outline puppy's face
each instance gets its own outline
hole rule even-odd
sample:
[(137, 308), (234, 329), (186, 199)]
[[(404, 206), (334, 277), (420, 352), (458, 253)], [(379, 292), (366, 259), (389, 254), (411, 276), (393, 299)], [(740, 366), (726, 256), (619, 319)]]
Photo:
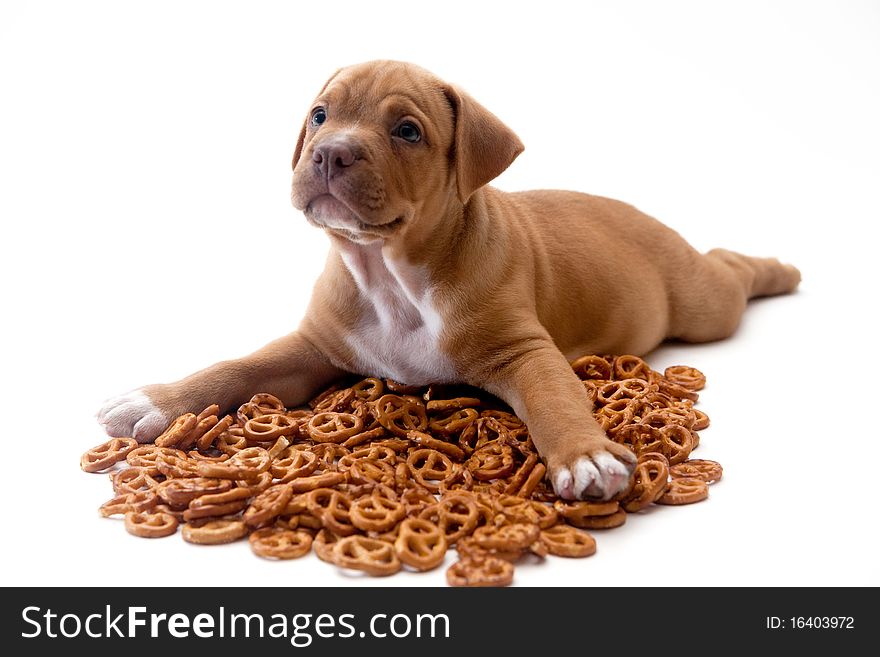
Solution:
[(505, 169), (523, 148), (514, 134), (472, 99), (417, 66), (400, 62), (376, 61), (341, 69), (330, 79), (312, 105), (301, 131), (293, 162), (292, 204), (313, 224), (337, 236), (359, 243), (394, 239), (416, 228), (429, 229), (429, 223), (441, 221), (453, 201), (463, 202), (479, 187)]

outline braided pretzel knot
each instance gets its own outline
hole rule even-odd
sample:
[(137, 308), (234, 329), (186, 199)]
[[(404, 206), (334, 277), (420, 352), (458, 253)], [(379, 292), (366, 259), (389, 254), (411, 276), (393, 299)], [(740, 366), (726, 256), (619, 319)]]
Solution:
[(394, 543), (394, 550), (401, 562), (419, 571), (430, 570), (438, 566), (443, 562), (447, 548), (446, 538), (442, 530), (435, 524), (427, 520), (416, 518), (408, 518), (399, 524), (398, 535)]
[(374, 576), (385, 576), (393, 574), (400, 570), (401, 564), (392, 545), (388, 542), (359, 535), (354, 535), (339, 539), (333, 547), (331, 555), (334, 563), (341, 567), (360, 570)]
[(304, 556), (311, 550), (313, 541), (312, 537), (308, 532), (301, 530), (297, 531), (272, 527), (267, 527), (253, 532), (248, 539), (254, 553), (261, 557), (273, 559), (292, 559)]
[(82, 455), (80, 463), (82, 470), (89, 472), (97, 472), (109, 468), (119, 461), (124, 460), (131, 451), (138, 447), (137, 441), (132, 438), (113, 438), (90, 449)]

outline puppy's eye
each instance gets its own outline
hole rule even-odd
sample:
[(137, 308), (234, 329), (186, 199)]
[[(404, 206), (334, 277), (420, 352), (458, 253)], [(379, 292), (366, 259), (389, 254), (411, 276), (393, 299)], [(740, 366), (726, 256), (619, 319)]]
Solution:
[(311, 123), (315, 126), (319, 126), (325, 122), (327, 118), (326, 111), (320, 107), (313, 110), (311, 116)]
[(410, 122), (403, 122), (396, 128), (395, 135), (410, 143), (416, 143), (420, 141), (421, 135), (419, 128), (414, 124)]

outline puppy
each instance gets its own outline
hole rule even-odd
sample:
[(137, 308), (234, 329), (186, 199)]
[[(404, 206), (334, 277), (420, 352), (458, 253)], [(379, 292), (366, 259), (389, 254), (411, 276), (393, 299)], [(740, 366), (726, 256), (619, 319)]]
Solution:
[(628, 449), (609, 440), (591, 415), (592, 404), (568, 360), (586, 353), (646, 353), (668, 338), (697, 342), (724, 339), (736, 329), (749, 298), (793, 292), (801, 277), (795, 267), (719, 249), (701, 255), (674, 231), (632, 207), (616, 200), (567, 191), (503, 192), (488, 186), (524, 149), (516, 134), (469, 95), (413, 64), (377, 60), (339, 70), (325, 84), (306, 115), (293, 156), (292, 203), (310, 223), (326, 231), (333, 245), (300, 328), (246, 357), (217, 364), (174, 383), (148, 386), (108, 401), (97, 416), (109, 434), (151, 441), (179, 414), (198, 411), (215, 402), (232, 409), (260, 391), (271, 392), (290, 406), (303, 404), (321, 388), (346, 373), (387, 377), (407, 384), (464, 383), (483, 388), (508, 403), (527, 424), (557, 494), (565, 499), (609, 499), (626, 487), (636, 459)]

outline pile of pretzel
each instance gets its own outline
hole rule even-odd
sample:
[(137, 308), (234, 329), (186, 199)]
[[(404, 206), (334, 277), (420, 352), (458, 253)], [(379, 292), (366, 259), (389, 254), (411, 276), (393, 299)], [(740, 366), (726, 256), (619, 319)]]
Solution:
[(220, 417), (217, 405), (178, 417), (152, 445), (139, 445), (132, 438), (114, 438), (84, 453), (80, 466), (87, 472), (110, 471), (115, 496), (99, 508), (103, 516), (123, 515), (126, 529), (134, 535), (151, 538), (172, 535), (181, 523), (183, 540), (201, 545), (227, 543), (247, 537), (255, 554), (269, 559), (293, 559), (313, 551), (324, 561), (377, 576), (391, 575), (404, 568), (425, 572), (443, 564), (448, 549), (454, 546), (459, 558), (446, 572), (452, 586), (501, 586), (512, 582), (515, 561), (526, 555), (584, 557), (594, 554), (596, 542), (586, 531), (621, 526), (631, 514), (651, 504), (686, 504), (706, 499), (709, 484), (721, 478), (720, 464), (688, 458), (709, 418), (693, 406), (706, 379), (695, 369), (677, 365), (660, 374), (636, 356), (585, 356), (571, 363), (595, 405), (594, 415), (612, 439), (629, 447), (639, 459), (630, 488), (611, 502), (564, 501), (555, 497), (525, 425), (497, 400), (480, 391), (436, 386), (417, 388), (374, 378), (333, 386), (311, 401), (308, 409), (289, 410), (272, 394), (257, 394), (233, 414)]

